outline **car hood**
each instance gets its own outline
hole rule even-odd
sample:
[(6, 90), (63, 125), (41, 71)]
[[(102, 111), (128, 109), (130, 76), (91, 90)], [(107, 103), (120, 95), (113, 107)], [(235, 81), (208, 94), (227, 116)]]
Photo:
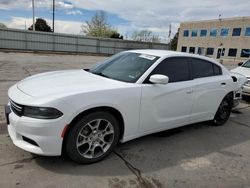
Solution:
[(61, 94), (85, 92), (95, 91), (100, 90), (109, 89), (117, 87), (121, 87), (122, 84), (127, 84), (122, 82), (102, 77), (88, 72), (83, 70), (68, 70), (64, 71), (57, 71), (44, 73), (35, 75), (27, 78), (21, 81), (17, 85), (18, 89), (28, 95), (35, 97), (40, 97), (53, 95), (57, 94)]
[(231, 70), (231, 72), (233, 72), (241, 74), (249, 78), (250, 78), (250, 68), (241, 67), (237, 67), (237, 68)]

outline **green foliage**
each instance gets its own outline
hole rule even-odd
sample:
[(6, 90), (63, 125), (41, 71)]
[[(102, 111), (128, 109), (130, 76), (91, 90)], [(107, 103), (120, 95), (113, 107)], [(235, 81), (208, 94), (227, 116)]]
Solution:
[[(52, 32), (52, 31), (51, 27), (47, 24), (46, 20), (45, 20), (41, 18), (37, 18), (35, 24), (35, 30), (37, 31), (48, 32)], [(33, 24), (27, 29), (29, 30), (33, 30)]]
[(121, 39), (123, 39), (123, 36), (121, 35), (119, 35), (121, 34), (116, 31), (112, 31), (114, 32), (110, 35), (110, 38)]
[(7, 28), (6, 25), (5, 25), (2, 23), (0, 23), (0, 28)]
[(154, 32), (147, 30), (142, 30), (140, 31), (134, 31), (131, 37), (132, 39), (136, 41), (151, 42), (160, 42), (160, 40), (159, 35), (156, 35), (152, 33)]
[(123, 39), (123, 35), (122, 37), (115, 29), (114, 30), (111, 26), (107, 21), (107, 17), (104, 11), (98, 11), (92, 18), (90, 22), (86, 21), (86, 24), (82, 25), (82, 31), (86, 36), (95, 37), (112, 38)]

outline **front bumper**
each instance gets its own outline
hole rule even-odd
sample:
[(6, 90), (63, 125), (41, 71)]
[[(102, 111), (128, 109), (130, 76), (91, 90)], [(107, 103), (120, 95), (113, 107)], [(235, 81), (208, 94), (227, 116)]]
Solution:
[(15, 114), (16, 113), (10, 112), (9, 117), (8, 132), (14, 144), (18, 147), (29, 152), (34, 153), (39, 155), (52, 156), (56, 156), (61, 155), (62, 142), (61, 133), (65, 125), (62, 118), (51, 120), (44, 120), (25, 117), (20, 117)]

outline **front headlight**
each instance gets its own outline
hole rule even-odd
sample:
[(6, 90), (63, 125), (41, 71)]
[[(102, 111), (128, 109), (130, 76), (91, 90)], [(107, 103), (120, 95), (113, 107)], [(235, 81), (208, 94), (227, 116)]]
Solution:
[(54, 108), (46, 107), (38, 107), (24, 106), (23, 109), (23, 116), (32, 117), (30, 118), (45, 119), (55, 119), (60, 117), (64, 114), (62, 112)]

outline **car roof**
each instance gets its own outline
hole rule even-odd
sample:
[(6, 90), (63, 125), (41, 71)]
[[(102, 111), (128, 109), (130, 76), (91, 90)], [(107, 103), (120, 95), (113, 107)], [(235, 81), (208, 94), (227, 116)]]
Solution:
[(148, 49), (140, 49), (138, 50), (130, 50), (126, 52), (129, 52), (138, 53), (150, 55), (154, 56), (163, 57), (163, 58), (166, 57), (174, 57), (178, 56), (185, 57), (193, 57), (202, 59), (214, 62), (214, 63), (218, 64), (218, 62), (211, 58), (200, 55), (187, 53), (183, 52), (172, 51), (168, 50), (164, 50)]

